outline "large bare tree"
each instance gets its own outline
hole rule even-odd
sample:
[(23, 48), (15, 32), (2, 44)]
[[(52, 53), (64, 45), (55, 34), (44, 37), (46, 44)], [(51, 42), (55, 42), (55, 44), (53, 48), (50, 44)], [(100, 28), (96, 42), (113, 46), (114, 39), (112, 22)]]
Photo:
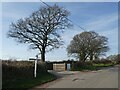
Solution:
[(56, 5), (54, 5), (50, 7), (42, 7), (37, 11), (33, 13), (32, 14), (32, 15), (27, 18), (21, 19), (19, 19), (16, 23), (12, 23), (10, 27), (10, 29), (8, 33), (8, 37), (14, 38), (17, 42), (22, 43), (26, 43), (30, 45), (30, 48), (35, 49), (39, 49), (39, 50), (41, 54), (41, 59), (44, 63), (45, 59), (45, 52), (48, 51), (53, 50), (55, 48), (59, 48), (63, 43), (62, 39), (61, 38), (60, 34), (63, 30), (64, 29), (69, 27), (70, 25), (70, 23), (68, 19), (66, 18), (68, 17), (70, 13), (65, 9), (63, 7), (59, 7), (59, 6), (55, 4)]
[(93, 57), (98, 58), (99, 55), (102, 55), (109, 50), (109, 48), (107, 44), (108, 40), (106, 37), (98, 35), (96, 32), (92, 31), (88, 31), (83, 32), (74, 36), (72, 41), (71, 41), (69, 46), (67, 48), (68, 54), (73, 55), (78, 57), (80, 61), (81, 60), (84, 61), (88, 58), (91, 60), (93, 60)]

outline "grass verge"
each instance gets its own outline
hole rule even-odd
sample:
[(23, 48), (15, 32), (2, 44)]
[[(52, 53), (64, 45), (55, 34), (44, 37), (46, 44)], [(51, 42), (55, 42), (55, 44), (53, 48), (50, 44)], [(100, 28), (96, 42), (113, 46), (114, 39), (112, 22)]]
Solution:
[(93, 64), (93, 66), (98, 67), (107, 67), (114, 66), (114, 64)]
[(37, 75), (37, 77), (36, 78), (32, 77), (33, 78), (18, 78), (10, 80), (4, 80), (2, 84), (4, 85), (2, 86), (3, 88), (3, 90), (6, 89), (26, 89), (26, 90), (38, 85), (40, 85), (44, 83), (52, 81), (56, 79), (56, 76), (53, 75), (47, 72), (48, 73), (44, 73)]
[(101, 68), (114, 66), (114, 64), (92, 64), (94, 65), (89, 65), (81, 67), (83, 66), (80, 66), (76, 68), (72, 69), (72, 71), (83, 71), (88, 70), (92, 71), (96, 70), (100, 70)]

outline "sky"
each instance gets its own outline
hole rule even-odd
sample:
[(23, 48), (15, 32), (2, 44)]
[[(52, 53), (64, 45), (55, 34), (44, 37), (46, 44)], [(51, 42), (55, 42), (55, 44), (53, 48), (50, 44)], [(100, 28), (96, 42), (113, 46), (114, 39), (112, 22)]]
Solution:
[[(119, 0), (43, 0), (41, 1), (48, 2), (119, 2)], [(41, 0), (0, 0), (3, 2), (39, 2)]]
[[(110, 51), (107, 52), (106, 55), (117, 54), (118, 52), (118, 3), (116, 2), (56, 2), (56, 4), (65, 8), (71, 13), (69, 17), (69, 19), (73, 21), (74, 23), (83, 27), (84, 28), (88, 31), (94, 31), (101, 35), (102, 35), (108, 38), (108, 44), (110, 48)], [(27, 17), (33, 13), (31, 12), (37, 11), (40, 7), (45, 6), (45, 5), (39, 2), (3, 2), (2, 5), (2, 26), (0, 26), (1, 30), (2, 30), (0, 34), (2, 42), (0, 50), (1, 58), (4, 59), (16, 58), (17, 59), (27, 60), (30, 58), (34, 58), (37, 53), (38, 55), (38, 50), (29, 50), (28, 45), (24, 44), (20, 44), (16, 42), (12, 39), (11, 38), (7, 38), (7, 34), (10, 25), (13, 21), (14, 23), (21, 18), (23, 18)], [(78, 26), (74, 25), (73, 27), (69, 29), (65, 29), (63, 34), (61, 34), (64, 42), (64, 46), (61, 47), (61, 48), (53, 50), (52, 52), (46, 53), (46, 60), (48, 61), (63, 60), (67, 60), (72, 58), (70, 57), (68, 57), (67, 54), (66, 48), (69, 44), (73, 37), (74, 36), (79, 33), (84, 32)], [(55, 4), (53, 2), (51, 3), (46, 2), (48, 3), (47, 4), (51, 5)]]

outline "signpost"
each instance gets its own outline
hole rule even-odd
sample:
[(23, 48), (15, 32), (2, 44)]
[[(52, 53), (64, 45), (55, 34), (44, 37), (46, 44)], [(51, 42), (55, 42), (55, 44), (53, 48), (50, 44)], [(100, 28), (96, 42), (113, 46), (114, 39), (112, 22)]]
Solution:
[(37, 66), (38, 56), (39, 55), (36, 55), (35, 65), (34, 74), (35, 79), (36, 77)]
[(28, 60), (34, 60), (35, 63), (34, 68), (34, 75), (35, 79), (36, 77), (37, 72), (36, 74), (37, 68), (38, 57), (38, 53), (36, 56), (36, 59), (29, 58), (31, 59)]

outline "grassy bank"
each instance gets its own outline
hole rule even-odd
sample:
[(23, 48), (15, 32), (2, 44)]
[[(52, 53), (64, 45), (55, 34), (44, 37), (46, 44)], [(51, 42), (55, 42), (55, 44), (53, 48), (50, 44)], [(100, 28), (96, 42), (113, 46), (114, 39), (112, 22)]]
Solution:
[(2, 64), (3, 65), (2, 68), (2, 86), (3, 90), (6, 89), (16, 89), (16, 90), (21, 88), (22, 89), (28, 89), (34, 87), (34, 86), (42, 84), (48, 82), (55, 80), (56, 78), (55, 76), (47, 72), (46, 65), (44, 63), (40, 64), (39, 62), (38, 66), (37, 71), (37, 76), (35, 79), (33, 75), (34, 69), (34, 62), (16, 61), (3, 61)]
[(93, 64), (93, 66), (98, 67), (108, 67), (116, 65), (114, 64)]
[(11, 88), (15, 89), (20, 88), (18, 89), (22, 88), (20, 89), (26, 89), (26, 90), (35, 86), (40, 85), (44, 83), (52, 81), (56, 79), (57, 78), (53, 75), (49, 73), (41, 73), (43, 74), (39, 75), (35, 78), (34, 77), (30, 78), (23, 78), (25, 77), (21, 78), (18, 78), (10, 80), (9, 78), (9, 80), (5, 80), (1, 83), (3, 83), (3, 90), (6, 89)]
[(85, 63), (81, 62), (77, 62), (73, 64), (72, 65), (72, 71), (78, 71), (91, 70), (89, 71), (97, 70), (101, 69), (105, 67), (110, 67), (115, 65), (115, 63), (104, 63), (106, 64), (100, 63), (96, 64), (91, 62), (83, 62)]

